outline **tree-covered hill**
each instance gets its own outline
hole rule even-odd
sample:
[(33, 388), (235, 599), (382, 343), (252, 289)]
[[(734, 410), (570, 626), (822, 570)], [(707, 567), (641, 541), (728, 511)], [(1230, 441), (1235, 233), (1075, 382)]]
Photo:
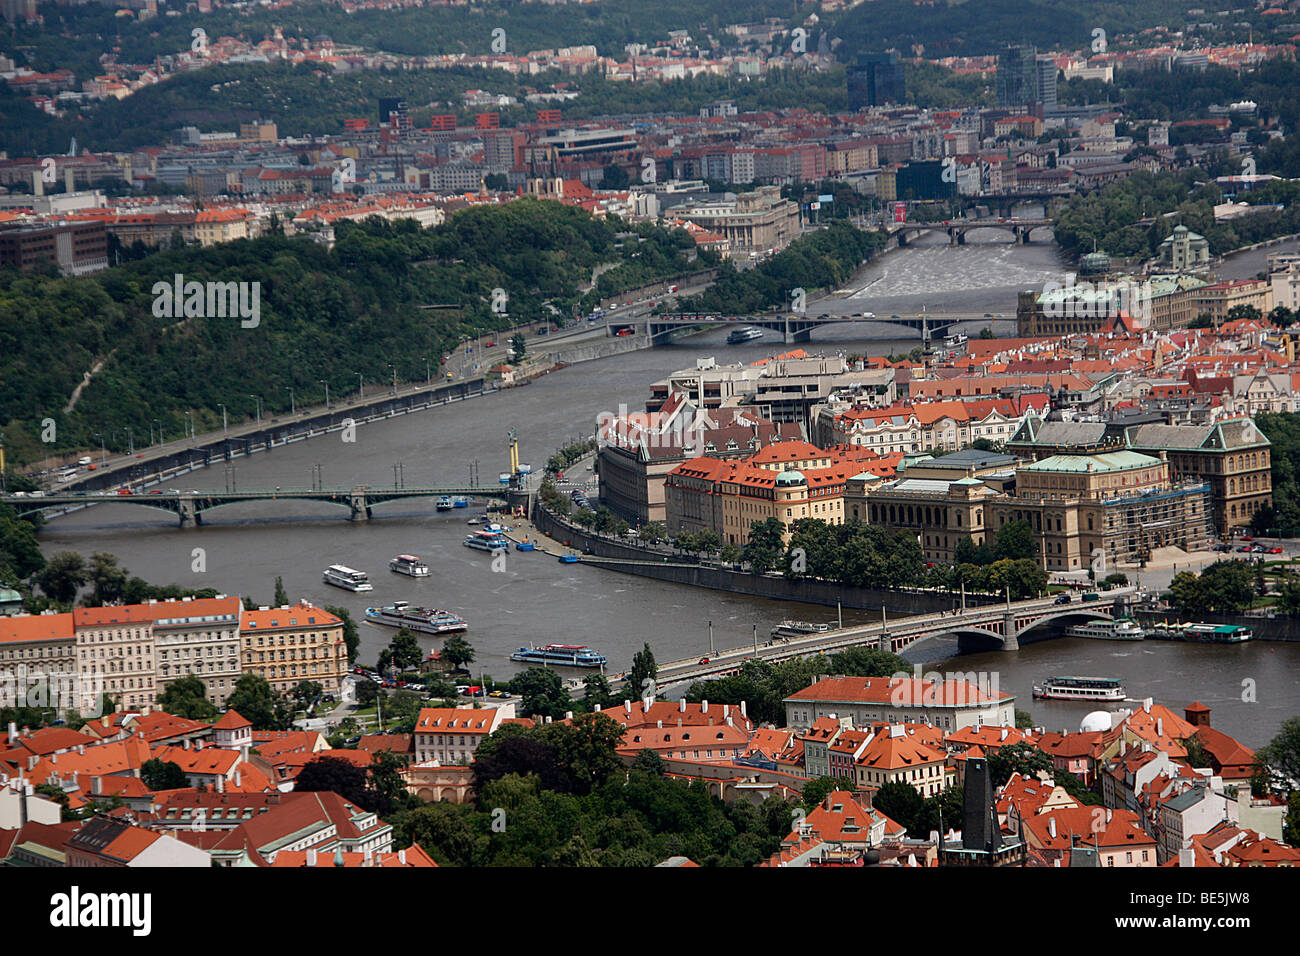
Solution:
[[(0, 271), (0, 423), (11, 462), (34, 461), (56, 451), (98, 445), (100, 433), (109, 448), (125, 449), (127, 426), (142, 445), (155, 418), (170, 436), (180, 435), (186, 411), (192, 411), (199, 428), (220, 426), (222, 402), (235, 421), (253, 416), (259, 395), (266, 414), (289, 409), (291, 387), (298, 403), (321, 401), (325, 379), (336, 397), (356, 389), (358, 373), (369, 383), (389, 378), (388, 362), (396, 362), (399, 380), (419, 381), (469, 333), (499, 329), (552, 314), (571, 315), (586, 304), (583, 293), (596, 264), (620, 263), (601, 277), (601, 288), (615, 291), (651, 279), (680, 275), (701, 267), (687, 258), (694, 245), (683, 232), (596, 219), (574, 207), (525, 198), (499, 206), (479, 206), (455, 214), (441, 227), (424, 231), (412, 221), (341, 223), (333, 250), (303, 236), (268, 235), (256, 240), (164, 251), (91, 277), (77, 278)], [(179, 274), (190, 280), (260, 283), (260, 324), (243, 328), (239, 318), (173, 319), (155, 316), (153, 287)], [(496, 315), (490, 308), (494, 288), (508, 292), (508, 316)], [(41, 444), (42, 420), (55, 421), (57, 443)], [(98, 366), (70, 412), (63, 412), (77, 386)], [(459, 310), (426, 310), (430, 304), (457, 305)]]

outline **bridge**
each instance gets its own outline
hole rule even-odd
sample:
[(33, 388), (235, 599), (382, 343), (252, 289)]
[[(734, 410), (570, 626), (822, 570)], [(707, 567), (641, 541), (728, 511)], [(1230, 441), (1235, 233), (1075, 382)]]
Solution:
[(509, 485), (489, 486), (461, 486), (410, 488), (375, 488), (363, 485), (349, 488), (328, 488), (231, 491), (162, 490), (125, 494), (118, 491), (77, 491), (48, 494), (36, 497), (20, 493), (0, 497), (20, 515), (36, 512), (54, 512), (56, 516), (96, 504), (109, 503), (135, 505), (176, 514), (182, 527), (192, 520), (196, 526), (202, 526), (204, 514), (217, 508), (250, 501), (299, 500), (326, 502), (348, 508), (351, 520), (365, 520), (372, 517), (372, 507), (380, 503), (411, 498), (448, 497), (508, 499), (512, 494), (526, 494), (520, 485), (513, 482)]
[(1115, 588), (1095, 600), (1058, 605), (1055, 596), (1017, 601), (946, 612), (929, 613), (786, 640), (757, 640), (748, 646), (721, 651), (702, 657), (667, 662), (658, 666), (657, 683), (661, 686), (735, 674), (750, 660), (777, 662), (863, 646), (898, 653), (923, 640), (940, 635), (956, 635), (963, 650), (1001, 649), (1007, 651), (1019, 650), (1021, 640), (1033, 631), (1041, 631), (1044, 637), (1065, 626), (1120, 616), (1137, 595), (1136, 587)]
[(708, 313), (667, 313), (648, 317), (648, 333), (652, 341), (682, 328), (702, 326), (750, 326), (780, 332), (786, 344), (810, 341), (812, 330), (822, 326), (839, 325), (863, 325), (869, 323), (883, 323), (920, 331), (923, 339), (928, 339), (931, 333), (941, 333), (961, 322), (981, 319), (978, 315), (962, 316), (956, 315), (876, 316), (870, 313), (854, 314), (822, 314), (815, 316), (803, 313), (791, 313), (744, 315), (724, 315)]
[(899, 246), (906, 246), (910, 240), (926, 232), (947, 232), (950, 245), (965, 245), (967, 233), (977, 229), (992, 229), (1010, 232), (1018, 244), (1029, 244), (1032, 231), (1052, 228), (1054, 220), (1047, 218), (992, 218), (986, 219), (968, 219), (926, 223), (922, 222), (899, 224), (890, 228), (890, 234), (897, 237)]

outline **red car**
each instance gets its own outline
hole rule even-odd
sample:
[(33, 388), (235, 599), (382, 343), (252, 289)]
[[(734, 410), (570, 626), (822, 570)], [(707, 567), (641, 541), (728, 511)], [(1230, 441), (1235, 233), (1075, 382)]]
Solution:
[(490, 348), (497, 346), (495, 341), (490, 341), (488, 342), (487, 342), (485, 347)]
[(1274, 554), (1280, 554), (1284, 553), (1284, 549), (1279, 546), (1275, 546), (1267, 549), (1267, 553)]
[(632, 335), (632, 329), (621, 329), (615, 333), (617, 337), (624, 337)]
[(1252, 548), (1250, 545), (1243, 545), (1236, 550), (1239, 552), (1246, 553), (1251, 552)]
[(1254, 540), (1252, 536), (1248, 534), (1242, 534), (1242, 540), (1247, 541), (1252, 541)]
[(121, 488), (117, 490), (117, 495), (132, 495), (133, 493), (130, 489), (126, 488)]
[(705, 665), (710, 663), (710, 659), (707, 657), (700, 659), (698, 663), (701, 665)]

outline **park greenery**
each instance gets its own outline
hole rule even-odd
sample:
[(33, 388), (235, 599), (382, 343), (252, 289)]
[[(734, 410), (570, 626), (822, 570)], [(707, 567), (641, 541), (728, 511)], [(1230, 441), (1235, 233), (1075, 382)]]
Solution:
[[(392, 361), (400, 380), (425, 382), (429, 369), (474, 333), (580, 313), (598, 294), (590, 290), (591, 274), (598, 265), (652, 258), (654, 278), (666, 279), (698, 270), (689, 236), (647, 224), (630, 225), (557, 203), (524, 198), (501, 206), (476, 206), (457, 213), (441, 226), (425, 230), (412, 221), (340, 223), (332, 250), (308, 238), (275, 234), (208, 247), (170, 249), (89, 277), (65, 278), (43, 273), (0, 272), (0, 313), (25, 316), (23, 325), (0, 325), (0, 421), (9, 460), (30, 462), (95, 444), (119, 451), (151, 434), (158, 419), (163, 439), (181, 435), (189, 411), (199, 431), (222, 426), (222, 403), (233, 422), (254, 420), (259, 405), (271, 419), (323, 396), (322, 380), (338, 400), (365, 383), (388, 380)], [(260, 323), (243, 329), (240, 319), (155, 317), (153, 286), (178, 274), (187, 280), (260, 283)], [(508, 295), (508, 313), (492, 312), (492, 292), (499, 287)], [(97, 369), (69, 412), (69, 398), (91, 369)], [(45, 419), (53, 419), (55, 442), (42, 442)], [(627, 281), (646, 278), (641, 270)]]
[(739, 271), (726, 259), (720, 264), (716, 281), (699, 295), (682, 298), (672, 311), (699, 313), (716, 313), (736, 315), (791, 307), (793, 290), (802, 289), (810, 296), (815, 290), (838, 287), (862, 264), (883, 248), (886, 241), (885, 233), (861, 231), (842, 220), (835, 220), (827, 228), (798, 237), (785, 249), (750, 269)]

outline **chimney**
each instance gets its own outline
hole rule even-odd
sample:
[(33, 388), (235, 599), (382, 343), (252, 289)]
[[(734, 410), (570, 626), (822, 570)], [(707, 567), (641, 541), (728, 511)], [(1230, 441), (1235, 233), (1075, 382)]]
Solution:
[(92, 787), (91, 789), (92, 795), (102, 795), (102, 777), (98, 775), (92, 776)]
[(650, 709), (653, 702), (653, 698), (643, 698), (642, 701), (643, 709), (643, 713), (648, 713), (649, 709)]
[(679, 713), (685, 713), (687, 708), (685, 698), (679, 698)]
[(1121, 738), (1119, 746), (1119, 756), (1123, 758), (1126, 754), (1127, 748), (1127, 742), (1125, 739)]
[(595, 704), (594, 707), (594, 712), (596, 713), (600, 713), (601, 711), (601, 705), (599, 704)]
[(747, 702), (742, 699), (740, 706), (741, 716), (747, 718)]
[(708, 714), (708, 700), (701, 700), (701, 713)]
[(406, 866), (406, 850), (403, 849), (398, 851), (399, 862), (401, 866)]
[(8, 725), (8, 742), (12, 745), (18, 738), (18, 731), (16, 722), (10, 721)]
[(1106, 821), (1108, 825), (1112, 820), (1113, 810), (1107, 808), (1106, 815)]
[(1049, 818), (1049, 834), (1054, 840), (1057, 836), (1057, 824), (1055, 816)]
[(309, 867), (315, 867), (317, 864), (317, 850), (311, 849), (306, 851), (306, 865)]
[(1153, 703), (1153, 698), (1146, 698), (1143, 702), (1143, 711), (1148, 714), (1150, 713), (1151, 707)]
[(573, 711), (565, 711), (565, 720), (573, 720)]
[(663, 721), (658, 719), (657, 724), (657, 729), (662, 729), (663, 725)]
[(626, 714), (631, 714), (632, 708), (631, 699), (624, 701), (624, 708)]
[(1163, 723), (1162, 718), (1158, 717), (1156, 723), (1156, 731), (1158, 737), (1163, 737)]
[(729, 717), (730, 704), (723, 704), (723, 715), (724, 719)]
[(1181, 849), (1178, 856), (1178, 867), (1195, 867), (1195, 856), (1193, 848), (1189, 846)]

